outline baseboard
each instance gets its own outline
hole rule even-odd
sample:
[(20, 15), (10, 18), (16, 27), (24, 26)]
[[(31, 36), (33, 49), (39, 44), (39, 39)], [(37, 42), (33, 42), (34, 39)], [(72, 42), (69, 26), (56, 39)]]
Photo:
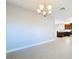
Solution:
[(25, 46), (23, 47), (17, 48), (10, 50), (6, 51), (6, 53), (9, 53), (17, 51), (23, 49), (32, 47), (44, 44), (54, 41), (56, 39), (52, 39), (50, 40), (49, 40), (37, 43), (30, 45)]

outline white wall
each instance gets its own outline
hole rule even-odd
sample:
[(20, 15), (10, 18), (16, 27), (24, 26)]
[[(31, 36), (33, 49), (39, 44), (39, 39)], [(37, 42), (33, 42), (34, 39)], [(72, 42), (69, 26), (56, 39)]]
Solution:
[(7, 17), (6, 19), (7, 23), (6, 25), (7, 27), (6, 33), (7, 32), (6, 36), (7, 34), (7, 41), (6, 39), (7, 43), (7, 51), (14, 49), (21, 48), (21, 47), (30, 45), (41, 42), (49, 40), (54, 40), (54, 31), (55, 33), (54, 28), (54, 20), (52, 16), (54, 15), (49, 16), (45, 18), (41, 16), (34, 12), (30, 11), (26, 9), (24, 9), (20, 7), (13, 5), (9, 3), (7, 3), (7, 8), (6, 6), (7, 12), (6, 10), (7, 14), (6, 18)]

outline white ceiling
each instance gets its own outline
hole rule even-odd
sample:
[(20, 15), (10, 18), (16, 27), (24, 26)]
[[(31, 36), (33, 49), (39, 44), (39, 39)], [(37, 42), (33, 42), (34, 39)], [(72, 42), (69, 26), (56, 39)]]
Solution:
[[(47, 0), (47, 3), (51, 4), (53, 6), (53, 12), (55, 12), (54, 14), (55, 14), (55, 18), (56, 18), (56, 20), (59, 20), (59, 21), (68, 21), (67, 19), (70, 18), (72, 16), (72, 0)], [(37, 8), (40, 1), (40, 0), (6, 0), (8, 3), (14, 4), (32, 11), (36, 11)], [(60, 8), (65, 7), (66, 9), (65, 10), (60, 10)], [(70, 21), (70, 20), (69, 21)]]

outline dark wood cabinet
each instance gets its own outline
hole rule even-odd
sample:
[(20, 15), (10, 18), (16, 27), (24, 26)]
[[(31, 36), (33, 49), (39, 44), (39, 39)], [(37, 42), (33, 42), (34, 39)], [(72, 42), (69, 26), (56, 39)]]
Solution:
[(57, 37), (64, 37), (64, 32), (57, 32)]
[(65, 29), (72, 29), (72, 23), (68, 23), (70, 24), (66, 24), (64, 25)]
[(68, 32), (58, 32), (57, 30), (57, 37), (63, 37), (72, 35), (72, 31)]

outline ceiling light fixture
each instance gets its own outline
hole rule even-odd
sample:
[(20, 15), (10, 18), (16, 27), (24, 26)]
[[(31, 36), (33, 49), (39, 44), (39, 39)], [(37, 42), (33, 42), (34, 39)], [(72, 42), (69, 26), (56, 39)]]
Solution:
[(46, 0), (44, 0), (43, 3), (44, 4), (39, 4), (38, 8), (37, 9), (37, 13), (44, 16), (45, 17), (51, 14), (52, 14), (52, 6), (48, 4), (47, 4)]

